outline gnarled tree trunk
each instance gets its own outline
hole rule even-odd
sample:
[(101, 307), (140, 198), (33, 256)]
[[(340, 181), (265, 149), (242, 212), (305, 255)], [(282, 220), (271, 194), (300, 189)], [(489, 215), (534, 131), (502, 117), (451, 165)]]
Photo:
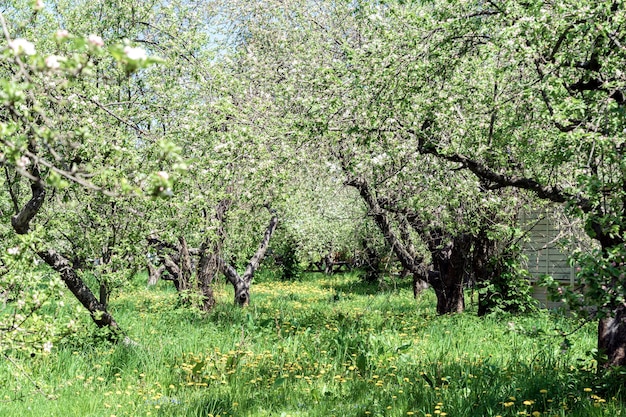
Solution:
[(250, 301), (250, 286), (254, 273), (258, 268), (267, 250), (272, 235), (276, 228), (278, 221), (277, 215), (273, 215), (268, 226), (265, 231), (264, 236), (256, 252), (249, 262), (244, 274), (240, 276), (234, 267), (221, 260), (221, 265), (222, 271), (234, 288), (234, 303), (243, 306), (247, 306)]
[(78, 300), (89, 312), (93, 320), (98, 327), (108, 327), (116, 331), (113, 333), (119, 333), (119, 326), (112, 316), (107, 310), (105, 305), (99, 301), (91, 291), (80, 278), (72, 266), (70, 261), (52, 249), (45, 251), (41, 251), (37, 252), (38, 256), (48, 264), (53, 269), (58, 272), (61, 278), (71, 292)]
[(437, 296), (437, 312), (440, 314), (455, 313), (464, 311), (465, 306), (464, 299), (464, 283), (466, 256), (469, 250), (470, 239), (467, 235), (463, 234), (456, 236), (449, 236), (441, 230), (435, 229), (430, 231), (427, 244), (431, 253), (434, 270), (429, 276), (429, 282), (432, 286)]
[(602, 355), (606, 355), (606, 360), (600, 363), (605, 367), (626, 366), (626, 307), (622, 306), (615, 308), (611, 317), (600, 319), (598, 327), (598, 350)]

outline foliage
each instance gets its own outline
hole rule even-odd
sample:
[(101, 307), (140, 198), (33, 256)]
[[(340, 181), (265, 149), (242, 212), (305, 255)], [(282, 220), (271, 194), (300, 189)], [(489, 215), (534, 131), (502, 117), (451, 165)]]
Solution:
[(496, 313), (508, 312), (513, 313), (525, 313), (537, 310), (537, 300), (533, 298), (529, 273), (524, 267), (524, 258), (518, 245), (510, 245), (491, 259), (489, 267), (493, 274), (492, 278), (478, 283), (478, 291), (482, 306), (487, 312)]

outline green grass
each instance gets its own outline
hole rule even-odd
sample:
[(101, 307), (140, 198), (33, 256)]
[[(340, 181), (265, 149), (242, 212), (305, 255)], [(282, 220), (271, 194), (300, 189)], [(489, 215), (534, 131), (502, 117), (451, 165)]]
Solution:
[(389, 282), (383, 290), (360, 283), (354, 275), (333, 276), (309, 275), (297, 283), (259, 282), (252, 287), (252, 305), (244, 310), (232, 306), (232, 290), (225, 285), (218, 288), (219, 304), (208, 317), (177, 305), (177, 297), (167, 281), (152, 290), (137, 286), (117, 295), (110, 309), (138, 346), (110, 345), (98, 338), (87, 318), (82, 324), (88, 333), (58, 341), (50, 354), (4, 358), (0, 371), (0, 416), (419, 416), (605, 416), (625, 415), (619, 382), (596, 376), (593, 359), (587, 354), (595, 345), (594, 325), (586, 326), (570, 337), (573, 346), (564, 352), (556, 330), (569, 331), (577, 326), (571, 319), (545, 312), (522, 316), (476, 317), (474, 305), (469, 304), (467, 313), (441, 317), (434, 314), (435, 296), (429, 291), (416, 301), (408, 287)]

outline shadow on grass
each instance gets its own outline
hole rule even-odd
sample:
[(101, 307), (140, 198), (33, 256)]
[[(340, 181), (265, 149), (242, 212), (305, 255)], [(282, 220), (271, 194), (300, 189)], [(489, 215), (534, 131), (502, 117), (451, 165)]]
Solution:
[[(412, 281), (410, 277), (404, 278), (393, 276), (385, 276), (378, 282), (367, 282), (360, 278), (361, 274), (359, 271), (347, 273), (347, 275), (355, 277), (353, 280), (345, 281), (334, 284), (328, 284), (322, 285), (322, 288), (331, 288), (338, 292), (364, 296), (390, 292), (394, 292), (402, 290), (407, 290), (412, 291)], [(339, 274), (340, 278), (343, 274)]]

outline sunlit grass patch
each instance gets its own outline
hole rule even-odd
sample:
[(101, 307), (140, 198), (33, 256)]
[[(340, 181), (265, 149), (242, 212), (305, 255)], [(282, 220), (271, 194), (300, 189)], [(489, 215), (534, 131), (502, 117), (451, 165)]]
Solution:
[(596, 377), (593, 359), (585, 353), (594, 346), (593, 327), (584, 328), (572, 336), (573, 346), (563, 353), (555, 329), (570, 330), (576, 325), (567, 318), (543, 313), (526, 316), (476, 317), (469, 302), (470, 313), (441, 317), (434, 315), (434, 295), (429, 291), (416, 301), (408, 287), (387, 285), (375, 294), (353, 274), (331, 276), (305, 276), (300, 282), (261, 282), (252, 286), (252, 303), (246, 310), (233, 306), (231, 286), (222, 282), (216, 288), (219, 305), (208, 315), (180, 305), (176, 292), (162, 282), (156, 289), (133, 288), (114, 299), (110, 309), (138, 346), (113, 346), (93, 337), (88, 319), (83, 323), (88, 333), (56, 344), (50, 356), (16, 359), (19, 367), (0, 368), (0, 375), (7, 382), (2, 390), (0, 409), (8, 415), (179, 416), (428, 416), (573, 416), (618, 415), (623, 412), (620, 392)]

